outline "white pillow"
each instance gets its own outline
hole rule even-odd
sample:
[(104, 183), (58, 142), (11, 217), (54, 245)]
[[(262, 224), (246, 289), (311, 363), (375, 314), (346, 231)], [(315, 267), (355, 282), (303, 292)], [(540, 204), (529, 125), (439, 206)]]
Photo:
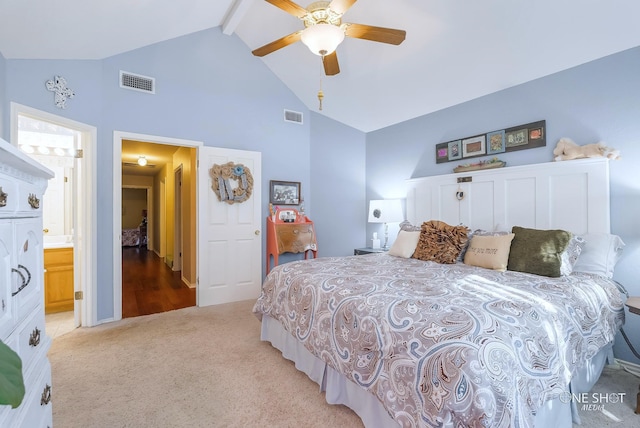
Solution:
[(573, 268), (574, 272), (590, 273), (612, 278), (614, 272), (614, 268), (620, 257), (625, 244), (619, 236), (610, 234), (586, 234), (581, 236), (585, 241), (581, 252), (576, 263)]
[(419, 240), (421, 232), (419, 231), (412, 231), (400, 230), (395, 241), (389, 251), (389, 254), (394, 256), (406, 258), (410, 258), (413, 254), (415, 250)]
[(562, 276), (570, 275), (573, 271), (574, 267), (578, 260), (584, 246), (585, 241), (581, 236), (573, 235), (570, 241), (565, 250), (561, 255), (561, 263), (560, 272)]

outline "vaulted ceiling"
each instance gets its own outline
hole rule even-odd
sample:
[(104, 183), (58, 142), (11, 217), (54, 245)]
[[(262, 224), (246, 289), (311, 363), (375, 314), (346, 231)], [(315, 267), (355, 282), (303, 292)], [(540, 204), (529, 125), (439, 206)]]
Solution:
[[(406, 40), (398, 46), (348, 38), (337, 49), (341, 72), (333, 77), (322, 76), (321, 60), (301, 43), (290, 45), (260, 59), (312, 110), (318, 111), (317, 92), (321, 76), (324, 98), (322, 114), (365, 132), (378, 129), (435, 111), (640, 45), (640, 2), (636, 0), (543, 0), (529, 1), (497, 0), (359, 0), (345, 14), (342, 21), (403, 29), (407, 32)], [(263, 0), (114, 0), (104, 1), (68, 0), (54, 4), (45, 0), (19, 1), (0, 0), (0, 52), (8, 59), (99, 59), (219, 25), (224, 34), (238, 36), (247, 46), (247, 52), (304, 27), (300, 20)], [(299, 1), (305, 8), (310, 1)]]

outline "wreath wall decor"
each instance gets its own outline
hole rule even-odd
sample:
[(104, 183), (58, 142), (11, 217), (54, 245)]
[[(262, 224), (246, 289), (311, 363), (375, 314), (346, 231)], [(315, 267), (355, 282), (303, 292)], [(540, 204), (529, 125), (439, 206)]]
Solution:
[[(212, 179), (212, 189), (216, 194), (219, 201), (231, 204), (244, 202), (249, 199), (252, 193), (254, 181), (249, 168), (241, 164), (234, 164), (232, 161), (222, 165), (214, 164), (209, 172)], [(232, 180), (237, 181), (237, 186), (232, 186)]]

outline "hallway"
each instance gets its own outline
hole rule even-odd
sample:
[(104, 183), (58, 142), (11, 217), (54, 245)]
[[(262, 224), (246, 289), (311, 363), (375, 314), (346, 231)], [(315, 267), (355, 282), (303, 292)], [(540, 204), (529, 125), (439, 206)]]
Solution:
[(196, 305), (196, 288), (189, 288), (181, 279), (181, 271), (173, 272), (154, 252), (138, 247), (122, 247), (122, 317), (126, 318), (163, 312), (192, 306)]

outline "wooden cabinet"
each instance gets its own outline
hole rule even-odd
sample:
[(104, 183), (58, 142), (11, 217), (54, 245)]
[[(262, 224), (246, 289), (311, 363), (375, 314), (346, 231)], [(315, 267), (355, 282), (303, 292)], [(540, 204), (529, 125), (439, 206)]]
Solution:
[(67, 248), (52, 248), (44, 250), (44, 287), (45, 313), (52, 313), (70, 311), (74, 309), (74, 272), (73, 247)]
[(41, 427), (52, 426), (51, 388), (51, 372), (47, 354), (52, 340), (46, 335), (43, 302), (43, 267), (42, 196), (52, 173), (3, 140), (0, 140), (0, 332), (0, 340), (9, 346), (20, 356), (26, 393), (21, 405), (15, 410), (6, 405), (0, 405), (0, 427)]
[(278, 258), (279, 254), (288, 253), (304, 253), (305, 259), (310, 251), (315, 259), (317, 256), (317, 244), (315, 231), (313, 222), (307, 217), (301, 214), (295, 209), (284, 209), (276, 211), (275, 215), (267, 218), (267, 250), (266, 261), (267, 263), (266, 272), (269, 273), (271, 266), (271, 259), (273, 256), (274, 266), (278, 266)]

